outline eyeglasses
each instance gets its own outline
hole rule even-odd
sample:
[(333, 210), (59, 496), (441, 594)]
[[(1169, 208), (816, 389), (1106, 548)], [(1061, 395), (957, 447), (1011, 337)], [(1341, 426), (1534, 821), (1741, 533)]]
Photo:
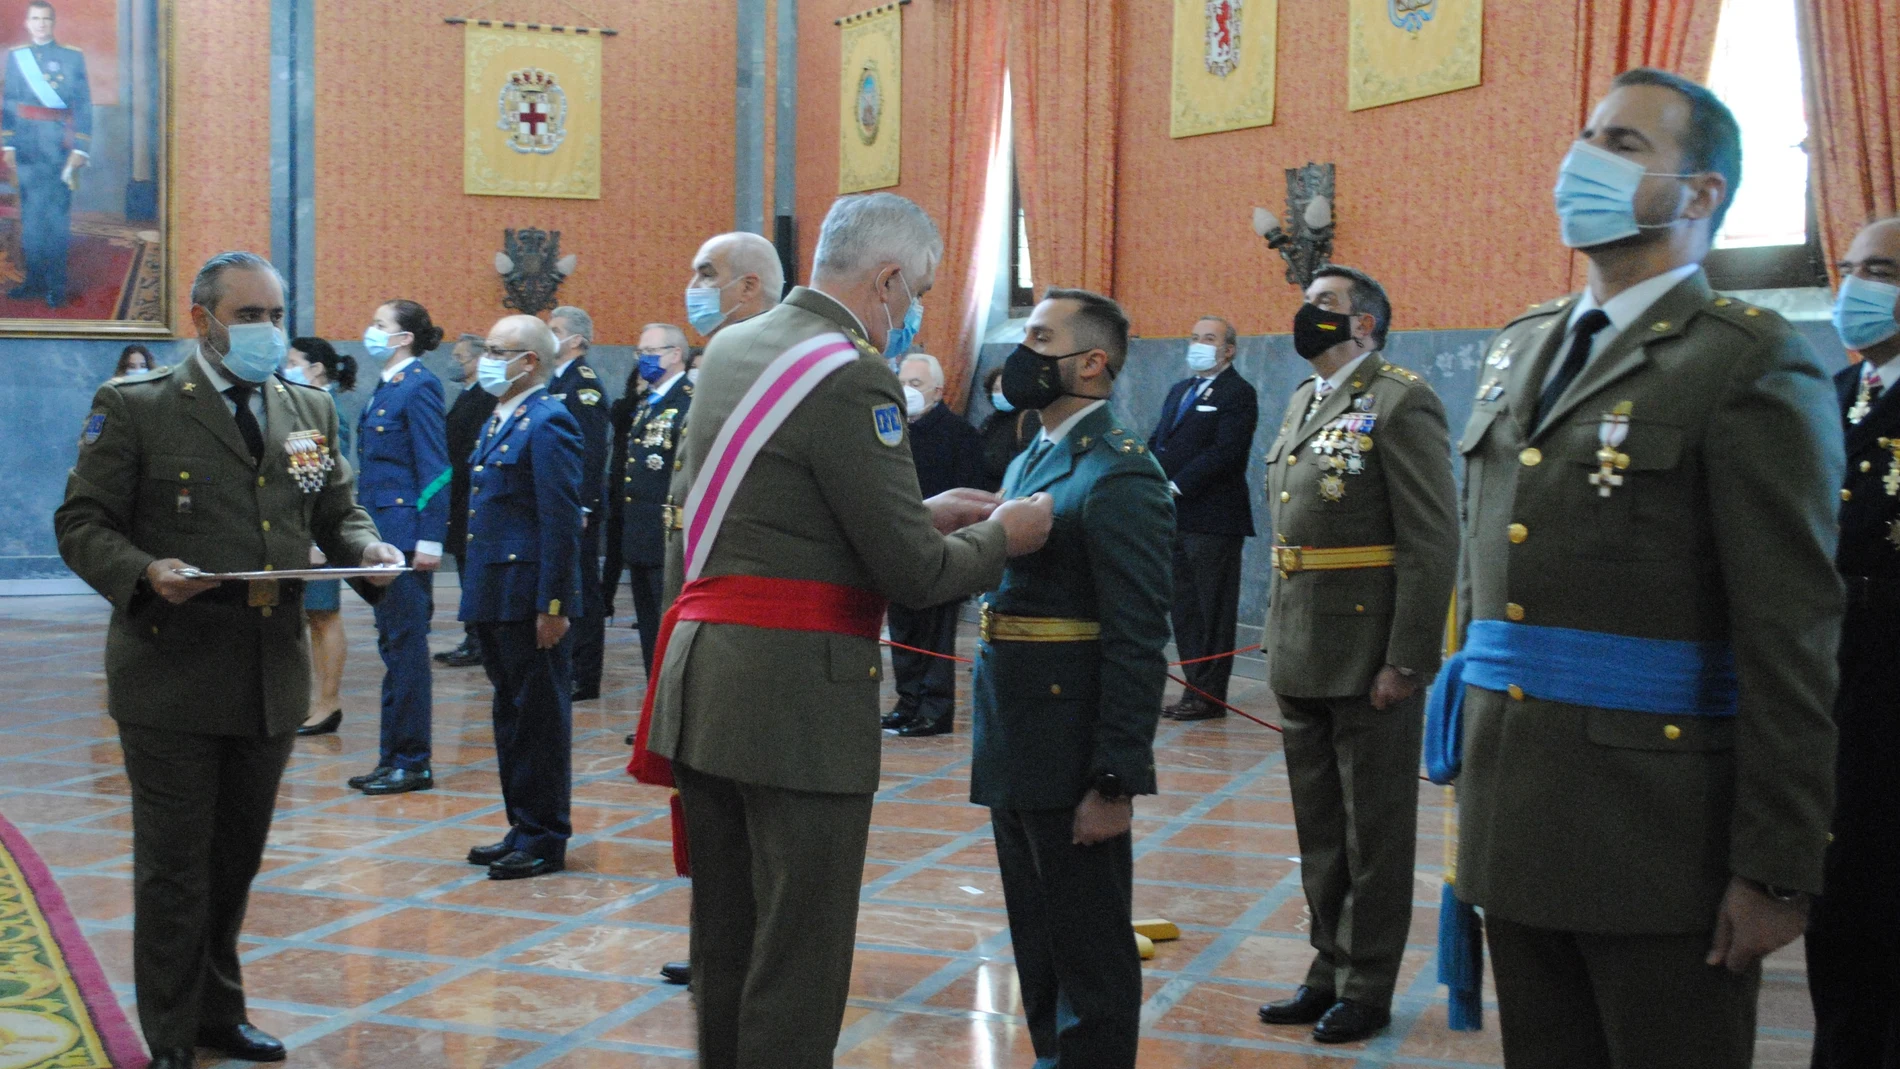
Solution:
[(679, 347), (675, 346), (666, 346), (661, 348), (645, 349), (646, 348), (636, 350), (636, 356), (649, 356), (660, 357), (669, 352), (679, 353)]
[(482, 354), (490, 358), (499, 359), (512, 359), (521, 355), (535, 351), (531, 349), (503, 349), (485, 345), (481, 350)]

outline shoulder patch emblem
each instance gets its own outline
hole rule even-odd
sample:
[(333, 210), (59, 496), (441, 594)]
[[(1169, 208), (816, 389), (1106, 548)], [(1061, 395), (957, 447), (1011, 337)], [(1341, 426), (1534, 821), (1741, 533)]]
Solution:
[(872, 407), (871, 411), (875, 431), (879, 441), (887, 446), (895, 447), (903, 441), (905, 424), (902, 411), (897, 405), (889, 403)]
[(598, 377), (590, 365), (581, 365), (578, 370), (581, 377), (588, 379), (594, 379)]
[(81, 445), (91, 445), (100, 437), (103, 432), (106, 422), (106, 414), (99, 412), (94, 412), (88, 417), (82, 432)]
[(602, 396), (598, 390), (583, 388), (577, 392), (578, 397), (583, 404), (590, 405), (598, 405)]

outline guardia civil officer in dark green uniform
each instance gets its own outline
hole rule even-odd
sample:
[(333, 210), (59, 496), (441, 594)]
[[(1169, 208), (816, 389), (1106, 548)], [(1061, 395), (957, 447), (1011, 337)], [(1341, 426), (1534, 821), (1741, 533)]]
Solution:
[[(1703, 87), (1662, 71), (1634, 70), (1618, 76), (1559, 166), (1555, 192), (1562, 239), (1590, 260), (1586, 291), (1532, 307), (1491, 342), (1461, 449), (1467, 464), (1459, 590), (1465, 650), (1443, 670), (1427, 734), (1463, 742), (1456, 895), (1482, 909), (1497, 982), (1505, 1062), (1510, 1067), (1744, 1067), (1752, 1060), (1762, 958), (1802, 934), (1807, 896), (1821, 890), (1832, 797), (1835, 730), (1831, 717), (1844, 598), (1833, 560), (1844, 466), (1839, 407), (1821, 365), (1780, 316), (1713, 292), (1700, 267), (1741, 179), (1740, 131), (1728, 109)], [(1449, 729), (1462, 698), (1462, 733)]]
[(1126, 359), (1128, 321), (1116, 302), (1087, 291), (1050, 288), (1028, 321), (1026, 339), (1006, 362), (1002, 387), (1012, 405), (1041, 411), (1042, 433), (1010, 464), (1002, 490), (1007, 499), (1045, 491), (1054, 499), (1055, 525), (1042, 549), (1010, 560), (998, 589), (983, 599), (973, 686), (972, 802), (990, 807), (1023, 1004), (1039, 1065), (1058, 1069), (1134, 1069), (1142, 992), (1139, 956), (1132, 935), (1132, 797), (1157, 790), (1152, 741), (1161, 712), (1172, 583), (1173, 506), (1166, 476), (1140, 439), (1124, 430), (1107, 406), (1113, 380)]
[[(267, 260), (241, 252), (220, 254), (201, 267), (190, 293), (199, 351), (173, 368), (109, 382), (96, 393), (55, 527), (63, 560), (114, 606), (105, 651), (109, 714), (117, 721), (132, 793), (135, 879), (134, 971), (139, 1017), (156, 1069), (190, 1069), (194, 1044), (250, 1061), (283, 1060), (283, 1044), (247, 1023), (237, 938), (271, 821), (277, 786), (309, 702), (311, 668), (300, 584), (294, 581), (216, 583), (187, 577), (189, 567), (210, 573), (304, 568), (313, 543), (338, 564), (404, 562), (355, 501), (353, 470), (337, 448), (338, 418), (328, 393), (275, 375), (285, 353), (283, 284)], [(381, 590), (358, 585), (372, 602)]]
[(1414, 372), (1386, 363), (1380, 352), (1392, 319), (1384, 287), (1357, 269), (1330, 265), (1318, 270), (1294, 319), (1293, 345), (1317, 373), (1294, 391), (1267, 461), (1267, 498), (1272, 511), (1275, 567), (1266, 632), (1270, 680), (1283, 715), (1285, 752), (1316, 958), (1295, 998), (1263, 1006), (1259, 1016), (1269, 1024), (1314, 1024), (1314, 1039), (1334, 1043), (1360, 1040), (1389, 1024), (1390, 1007), (1412, 919), (1423, 688), (1437, 671), (1457, 552), (1458, 528), (1445, 413), (1438, 396)]

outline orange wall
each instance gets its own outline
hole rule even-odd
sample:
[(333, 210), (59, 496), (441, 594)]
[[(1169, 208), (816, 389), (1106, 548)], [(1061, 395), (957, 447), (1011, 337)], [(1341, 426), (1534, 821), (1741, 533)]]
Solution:
[(172, 127), (170, 168), (172, 208), (170, 236), (176, 329), (182, 336), (192, 333), (188, 315), (190, 284), (198, 266), (216, 252), (239, 248), (270, 256), (270, 0), (173, 0), (171, 34), (173, 57), (171, 71)]
[[(1250, 230), (1253, 204), (1284, 210), (1284, 169), (1311, 161), (1337, 164), (1339, 230), (1333, 259), (1368, 270), (1391, 290), (1400, 329), (1454, 329), (1498, 326), (1527, 304), (1565, 291), (1569, 261), (1557, 240), (1549, 187), (1577, 120), (1574, 4), (1487, 4), (1482, 87), (1356, 113), (1346, 108), (1346, 14), (1344, 4), (1280, 0), (1277, 103), (1273, 126), (1177, 140), (1170, 138), (1172, 0), (1123, 0), (1116, 243), (1118, 293), (1139, 335), (1181, 336), (1202, 313), (1227, 314), (1244, 333), (1287, 333), (1300, 295), (1284, 281), (1284, 262)], [(839, 30), (831, 19), (868, 7), (866, 0), (808, 0), (800, 5), (798, 216), (803, 279), (824, 212), (837, 194)], [(943, 225), (949, 208), (944, 144), (949, 72), (944, 60), (953, 0), (917, 0), (904, 9), (904, 117), (902, 182), (892, 190), (917, 200)], [(919, 344), (932, 352), (949, 349), (953, 315), (932, 307)]]
[[(449, 8), (434, 0), (385, 0), (379, 3), (328, 3), (316, 7), (317, 331), (327, 337), (355, 338), (383, 300), (404, 296), (422, 302), (445, 332), (484, 331), (501, 315), (504, 290), (491, 264), (508, 228), (560, 229), (562, 252), (579, 255), (578, 271), (560, 287), (559, 300), (589, 309), (603, 344), (631, 344), (649, 320), (681, 321), (691, 256), (705, 237), (731, 228), (733, 207), (734, 5), (706, 0), (595, 0), (583, 6), (618, 35), (604, 41), (602, 197), (596, 201), (468, 196), (462, 192), (463, 31), (442, 21)], [(481, 7), (484, 18), (551, 19), (548, 5), (506, 0)]]

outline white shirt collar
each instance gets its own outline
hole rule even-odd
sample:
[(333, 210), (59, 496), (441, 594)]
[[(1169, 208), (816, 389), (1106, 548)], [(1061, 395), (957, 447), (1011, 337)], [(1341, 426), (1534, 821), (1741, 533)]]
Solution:
[[(1605, 333), (1620, 333), (1634, 323), (1657, 301), (1677, 285), (1699, 270), (1700, 264), (1687, 264), (1667, 271), (1631, 286), (1599, 305), (1592, 292), (1586, 287), (1583, 297), (1574, 307), (1568, 320), (1566, 330), (1574, 329), (1577, 322), (1587, 311), (1600, 308), (1610, 320), (1611, 326)], [(1608, 340), (1600, 335), (1599, 346)]]
[(546, 388), (544, 384), (539, 384), (513, 397), (498, 403), (495, 410), (495, 416), (499, 421), (504, 422), (524, 403), (536, 393)]
[(221, 395), (234, 384), (231, 379), (224, 374), (206, 358), (203, 347), (201, 342), (197, 355), (199, 364), (214, 388)]
[(1083, 407), (1054, 428), (1044, 427), (1041, 433), (1043, 439), (1052, 443), (1060, 443), (1068, 434), (1075, 425), (1088, 415), (1107, 403), (1107, 399), (1099, 399)]
[(651, 405), (668, 395), (674, 386), (685, 377), (686, 373), (682, 370), (673, 372), (670, 376), (655, 384), (650, 391), (647, 403)]
[(1345, 364), (1325, 381), (1329, 384), (1327, 391), (1329, 393), (1343, 385), (1358, 368), (1376, 350), (1368, 350)]
[(391, 381), (395, 375), (399, 374), (408, 366), (416, 361), (417, 357), (411, 356), (405, 358), (398, 362), (384, 366), (380, 374), (381, 382), (387, 383)]
[(1887, 363), (1879, 365), (1870, 360), (1862, 360), (1861, 365), (1861, 378), (1863, 382), (1877, 378), (1883, 389), (1894, 386), (1896, 378), (1900, 378), (1900, 367), (1891, 358)]
[(550, 381), (562, 375), (575, 361), (579, 359), (581, 354), (576, 355), (556, 364), (550, 377)]

